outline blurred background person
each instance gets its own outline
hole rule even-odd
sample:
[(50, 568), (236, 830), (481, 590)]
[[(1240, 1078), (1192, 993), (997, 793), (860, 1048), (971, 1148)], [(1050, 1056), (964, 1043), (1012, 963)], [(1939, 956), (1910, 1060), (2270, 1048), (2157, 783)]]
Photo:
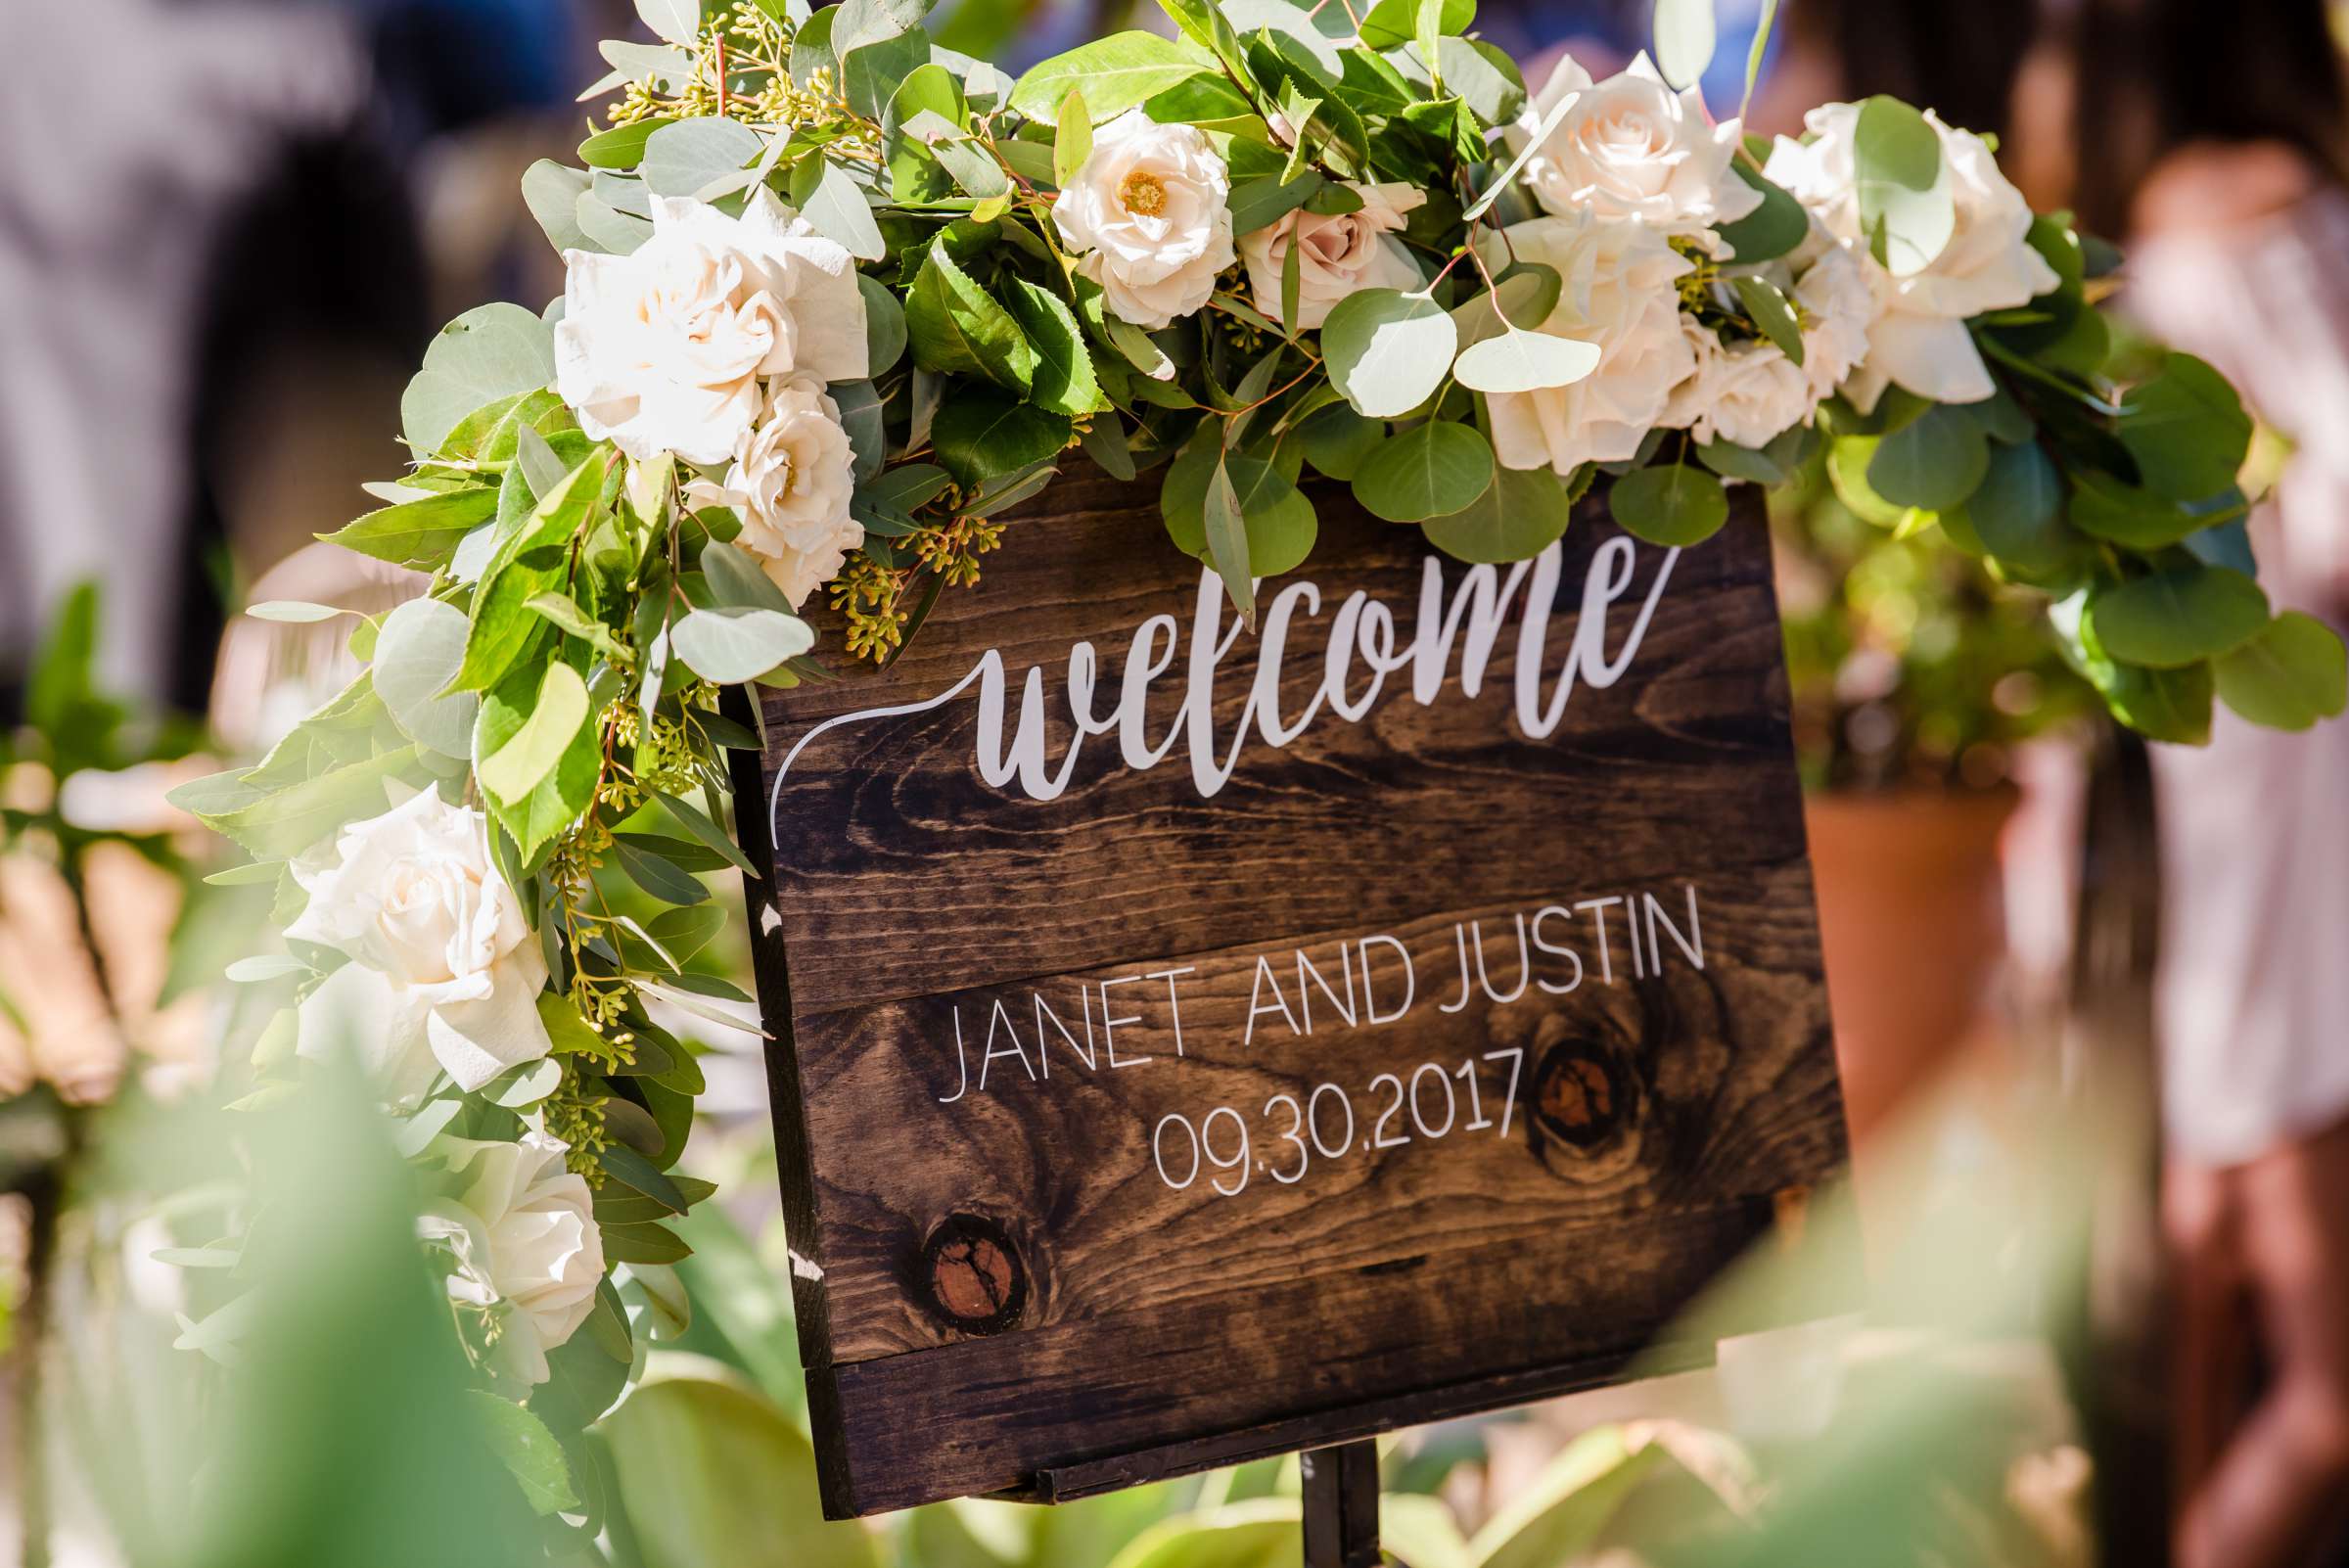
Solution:
[[(2184, 1568), (2254, 1568), (2306, 1561), (2341, 1524), (2349, 1472), (2349, 728), (2333, 723), (2300, 735), (2259, 732), (2221, 707), (2209, 749), (2154, 747), (2164, 909), (2154, 1008), (2161, 1041), (2166, 1156), (2164, 1218), (2179, 1294), (2172, 1330), (2176, 1550)], [(2080, 17), (2075, 115), (2076, 205), (2084, 227), (2125, 242), (2128, 308), (2157, 339), (2211, 360), (2292, 447), (2273, 492), (2249, 519), (2260, 577), (2275, 603), (2343, 625), (2349, 605), (2349, 106), (2325, 0), (2093, 0)]]

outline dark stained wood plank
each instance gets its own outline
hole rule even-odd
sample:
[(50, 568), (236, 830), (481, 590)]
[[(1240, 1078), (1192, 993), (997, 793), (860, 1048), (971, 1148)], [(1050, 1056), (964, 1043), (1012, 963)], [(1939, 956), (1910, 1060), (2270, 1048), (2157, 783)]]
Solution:
[[(1278, 1443), (1319, 1444), (1555, 1390), (1618, 1365), (1768, 1223), (1776, 1195), (1825, 1178), (1844, 1155), (1765, 538), (1750, 491), (1721, 539), (1676, 556), (1622, 539), (1589, 500), (1551, 562), (1517, 573), (1479, 693), (1464, 693), (1458, 645), (1423, 690), (1399, 669), (1357, 723), (1325, 713), (1277, 748), (1254, 736), (1220, 793), (1203, 794), (1181, 744), (1157, 767), (1129, 767), (1114, 733), (1088, 735), (1056, 799), (985, 779), (977, 686), (936, 704), (995, 651), (1012, 730), (1034, 677), (1050, 765), (1077, 734), (1067, 688), (1073, 643), (1099, 655), (1094, 715), (1118, 701), (1128, 636), (1149, 617), (1169, 617), (1177, 648), (1141, 708), (1141, 743), (1166, 741), (1183, 711), (1200, 574), (1163, 543), (1150, 484), (1123, 486), (1086, 472), (1058, 482), (1014, 528), (979, 591), (947, 594), (913, 648), (886, 673), (764, 696), (767, 756), (738, 772), (746, 847), (776, 873), (753, 918), (802, 1331), (828, 1511), (863, 1512), (969, 1492), (1050, 1491)], [(1323, 494), (1318, 614), (1294, 625), (1285, 661), (1255, 688), (1256, 642), (1237, 632), (1200, 708), (1225, 750), (1253, 701), (1299, 715), (1323, 688), (1328, 628), (1351, 594), (1391, 608), (1395, 649), (1420, 633), (1429, 554), (1419, 537)], [(1511, 679), (1522, 633), (1541, 650), (1543, 699), (1586, 619), (1613, 657), (1667, 570), (1639, 643), (1615, 683), (1578, 686), (1554, 734), (1528, 738)], [(1527, 629), (1524, 585), (1555, 570), (1553, 607)], [(1487, 977), (1451, 1005), (1473, 934), (1486, 945)], [(1321, 1144), (1284, 1142), (1289, 1107), (1308, 1105)], [(1619, 597), (1579, 611), (1594, 561)], [(1466, 571), (1443, 562), (1430, 607), (1441, 613)], [(1417, 993), (1405, 1011), (1391, 988), (1407, 958)], [(1183, 1175), (1193, 1139), (1220, 1161)]]

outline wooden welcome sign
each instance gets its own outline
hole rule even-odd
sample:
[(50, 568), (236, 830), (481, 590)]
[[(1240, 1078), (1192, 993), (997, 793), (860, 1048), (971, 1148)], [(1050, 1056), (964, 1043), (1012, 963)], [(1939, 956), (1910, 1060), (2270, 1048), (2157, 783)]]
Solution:
[(951, 591), (886, 672), (764, 695), (765, 756), (738, 799), (752, 856), (774, 871), (753, 907), (799, 1315), (827, 1514), (840, 1518), (980, 1492), (1057, 1499), (1530, 1400), (1612, 1377), (1727, 1261), (1771, 1224), (1774, 1198), (1826, 1177), (1845, 1154), (1764, 526), (1750, 498), (1720, 537), (1683, 553), (1634, 542), (1588, 499), (1561, 543), (1532, 563), (1468, 569), (1327, 493), (1313, 562), (1262, 587), (1259, 631), (1239, 627), (1216, 580), (1165, 543), (1150, 482), (1121, 485), (1087, 467), (1032, 505), (975, 591)]

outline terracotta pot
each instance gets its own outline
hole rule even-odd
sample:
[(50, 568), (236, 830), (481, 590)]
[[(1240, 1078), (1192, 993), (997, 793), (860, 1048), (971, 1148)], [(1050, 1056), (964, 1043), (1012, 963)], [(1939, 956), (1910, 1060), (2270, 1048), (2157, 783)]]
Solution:
[(1864, 1142), (1907, 1094), (1947, 1066), (1975, 1025), (2005, 943), (1998, 853), (2000, 835), (2019, 797), (2011, 788), (1990, 791), (1905, 791), (1877, 795), (1833, 793), (1807, 797), (1806, 811), (1844, 1098), (1855, 1142)]

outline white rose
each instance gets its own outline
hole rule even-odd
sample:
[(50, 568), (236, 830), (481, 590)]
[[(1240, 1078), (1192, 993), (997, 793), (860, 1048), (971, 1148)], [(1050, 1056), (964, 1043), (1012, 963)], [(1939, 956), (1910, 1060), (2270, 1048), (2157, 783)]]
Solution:
[(1803, 367), (1815, 402), (1827, 397), (1866, 356), (1869, 333), (1878, 313), (1875, 293), (1853, 252), (1831, 244), (1822, 248), (1794, 285), (1792, 295), (1800, 309), (1805, 356)]
[(384, 814), (343, 829), (329, 864), (293, 866), (309, 899), (287, 937), (339, 949), (350, 958), (304, 1001), (298, 1016), (298, 1052), (315, 1059), (351, 1047), (394, 1104), (411, 1103), (429, 1087), (438, 1066), (466, 1090), (476, 1090), (509, 1068), (544, 1057), (551, 1043), (535, 1003), (548, 976), (541, 950), (513, 892), (490, 858), (484, 813), (447, 804), (430, 788)]
[(1358, 289), (1378, 288), (1410, 291), (1421, 287), (1422, 274), (1399, 241), (1389, 237), (1405, 226), (1405, 214), (1425, 203), (1425, 194), (1405, 183), (1344, 183), (1362, 200), (1359, 210), (1330, 216), (1295, 209), (1275, 223), (1242, 238), (1240, 244), (1257, 308), (1282, 325), (1283, 275), (1287, 256), (1293, 246), (1299, 252), (1299, 329), (1319, 329), (1336, 303)]
[(1675, 389), (1662, 426), (1687, 429), (1699, 442), (1724, 441), (1756, 449), (1808, 417), (1817, 402), (1805, 374), (1776, 346), (1764, 342), (1724, 345), (1713, 330), (1684, 315), (1681, 325), (1694, 356), (1695, 370)]
[(464, 1186), (455, 1196), (431, 1205), (419, 1225), (424, 1235), (447, 1242), (457, 1265), (446, 1282), (451, 1299), (484, 1308), (504, 1302), (495, 1351), (505, 1369), (526, 1383), (538, 1384), (550, 1375), (546, 1353), (565, 1343), (592, 1312), (605, 1266), (601, 1234), (592, 1213), (592, 1194), (583, 1178), (565, 1167), (566, 1143), (536, 1130), (511, 1143), (441, 1138), (435, 1146)]
[(1066, 244), (1082, 254), (1078, 271), (1102, 285), (1110, 310), (1134, 326), (1155, 330), (1200, 309), (1212, 296), (1217, 275), (1235, 260), (1229, 210), (1227, 168), (1200, 131), (1193, 126), (1159, 124), (1135, 108), (1097, 129), (1086, 160), (1053, 203), (1052, 216)]
[(652, 198), (653, 234), (629, 256), (567, 251), (566, 310), (554, 333), (558, 392), (591, 438), (608, 438), (639, 460), (670, 450), (691, 463), (717, 464), (732, 456), (761, 406), (758, 378), (806, 371), (825, 381), (860, 379), (868, 373), (864, 305), (849, 252), (791, 217), (762, 187), (737, 219), (692, 199)]
[(1522, 470), (1547, 466), (1564, 476), (1584, 462), (1629, 460), (1666, 412), (1672, 391), (1694, 369), (1694, 354), (1681, 329), (1677, 282), (1693, 264), (1671, 248), (1661, 232), (1637, 221), (1604, 218), (1587, 210), (1574, 216), (1532, 218), (1485, 241), (1488, 258), (1497, 269), (1510, 255), (1555, 267), (1564, 283), (1559, 300), (1539, 331), (1594, 344), (1601, 349), (1598, 364), (1589, 376), (1566, 387), (1487, 395), (1496, 451), (1501, 465)]
[(1674, 93), (1642, 52), (1628, 69), (1598, 84), (1580, 64), (1565, 56), (1506, 135), (1512, 152), (1521, 151), (1560, 103), (1574, 100), (1521, 175), (1545, 211), (1564, 217), (1588, 208), (1607, 217), (1635, 217), (1670, 234), (1697, 236), (1713, 247), (1712, 227), (1744, 217), (1761, 206), (1762, 194), (1735, 175), (1732, 164), (1739, 143), (1740, 122), (1733, 118), (1717, 125), (1709, 121), (1697, 87)]
[(1834, 239), (1855, 253), (1876, 298), (1877, 314), (1869, 330), (1867, 353), (1843, 390), (1857, 407), (1871, 409), (1888, 382), (1940, 402), (1969, 402), (1991, 397), (1996, 388), (1965, 326), (1966, 319), (1990, 311), (2020, 306), (2058, 286), (2058, 277), (2025, 240), (2034, 216), (2020, 194), (2001, 173), (1987, 145), (1973, 133), (1948, 126), (1928, 111), (1925, 117), (1938, 134), (1955, 209), (1955, 227), (1945, 248), (1923, 269), (1898, 278), (1868, 255), (1856, 191), (1855, 149), (1860, 108), (1850, 104), (1829, 104), (1811, 111), (1805, 120), (1812, 142), (1777, 141), (1765, 171), (1795, 196)]
[(848, 551), (863, 543), (864, 530), (851, 516), (854, 457), (836, 404), (816, 379), (803, 373), (773, 383), (762, 412), (721, 481), (696, 480), (686, 485), (687, 500), (696, 508), (717, 505), (731, 507), (743, 522), (738, 543), (761, 558), (763, 568), (795, 607), (839, 572)]

